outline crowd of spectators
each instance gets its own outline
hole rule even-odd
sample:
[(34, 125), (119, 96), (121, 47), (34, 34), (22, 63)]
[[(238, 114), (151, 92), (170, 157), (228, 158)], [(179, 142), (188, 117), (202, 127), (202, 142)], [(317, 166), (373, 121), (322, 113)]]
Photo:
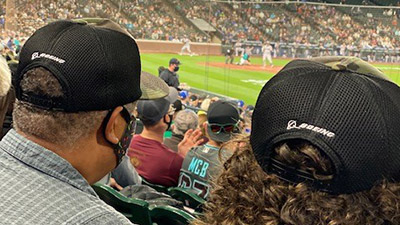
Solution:
[(202, 19), (209, 23), (217, 29), (222, 35), (223, 42), (230, 42), (233, 40), (243, 39), (244, 40), (253, 40), (257, 41), (261, 39), (263, 35), (261, 31), (250, 22), (240, 11), (233, 8), (236, 5), (233, 6), (215, 2), (207, 2), (205, 5), (204, 1), (198, 0), (185, 1), (183, 0), (174, 0), (172, 1), (176, 8), (178, 10), (188, 18), (191, 19)]
[[(186, 33), (191, 41), (202, 42), (207, 42), (207, 37), (191, 28), (180, 19), (172, 15), (165, 9), (165, 5), (160, 1), (115, 1), (114, 4), (104, 0), (100, 1), (86, 0), (73, 0), (53, 1), (49, 0), (27, 1), (21, 0), (15, 2), (16, 13), (14, 19), (16, 27), (18, 28), (16, 32), (6, 34), (2, 33), (3, 39), (10, 36), (17, 37), (26, 37), (30, 35), (37, 29), (52, 21), (59, 19), (69, 19), (85, 17), (103, 17), (110, 18), (122, 25), (130, 31), (135, 38), (142, 39), (164, 40), (171, 41), (179, 41)], [(1, 1), (0, 26), (4, 27), (5, 19), (5, 1)]]
[(168, 12), (164, 3), (160, 0), (146, 1), (113, 1), (127, 17), (120, 21), (125, 27), (133, 33), (136, 38), (159, 40), (180, 41), (185, 35), (189, 35), (189, 39), (192, 41), (201, 42), (206, 42), (207, 40), (206, 36), (198, 33), (191, 27), (184, 23), (184, 21)]
[[(20, 0), (15, 2), (16, 11), (15, 18), (18, 31), (6, 33), (1, 28), (0, 36), (2, 44), (6, 46), (12, 36), (15, 47), (38, 28), (49, 22), (59, 19), (67, 19), (83, 17), (109, 17), (129, 30), (135, 38), (143, 39), (162, 40), (181, 42), (185, 36), (193, 42), (206, 42), (210, 40), (204, 34), (196, 31), (181, 16), (191, 19), (202, 19), (215, 27), (223, 44), (235, 43), (239, 40), (261, 44), (264, 40), (272, 42), (277, 56), (282, 57), (307, 57), (307, 55), (346, 55), (361, 56), (360, 51), (378, 51), (382, 53), (365, 55), (371, 60), (382, 59), (386, 61), (398, 61), (397, 52), (400, 45), (399, 9), (380, 9), (355, 7), (351, 8), (322, 5), (300, 4), (261, 4), (206, 2), (195, 0), (186, 1), (180, 0), (171, 0), (171, 7), (175, 7), (175, 11), (167, 6), (167, 2), (158, 0), (146, 1), (141, 0), (133, 1), (122, 1), (64, 0), (60, 1), (42, 0), (32, 1)], [(0, 26), (4, 27), (5, 19), (5, 1), (2, 0), (0, 11)], [(300, 46), (310, 49), (314, 48), (314, 54), (309, 50), (296, 50)]]

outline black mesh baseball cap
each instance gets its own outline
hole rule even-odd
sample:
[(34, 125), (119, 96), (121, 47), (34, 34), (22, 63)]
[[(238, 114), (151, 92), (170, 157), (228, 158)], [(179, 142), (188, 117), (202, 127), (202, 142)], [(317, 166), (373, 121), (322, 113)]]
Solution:
[[(361, 73), (344, 66), (333, 67), (317, 61), (301, 60), (294, 60), (288, 64), (263, 87), (257, 101), (253, 115), (250, 142), (257, 160), (264, 171), (276, 174), (283, 179), (297, 183), (299, 177), (321, 191), (337, 194), (353, 193), (369, 189), (375, 184), (385, 178), (391, 181), (400, 182), (400, 90), (397, 85), (385, 78), (372, 73)], [(274, 163), (271, 156), (274, 152), (273, 148), (278, 144), (287, 141), (300, 139), (307, 141), (320, 149), (323, 155), (327, 156), (333, 164), (335, 172), (333, 179), (328, 182), (321, 182), (311, 179), (298, 170)]]
[[(138, 46), (132, 36), (115, 23), (107, 19), (81, 19), (74, 21), (63, 20), (51, 23), (36, 31), (26, 42), (21, 51), (18, 69), (16, 75), (16, 97), (21, 101), (28, 102), (40, 108), (69, 112), (87, 111), (112, 109), (118, 106), (133, 102), (142, 96), (143, 89), (145, 99), (163, 97), (169, 93), (158, 89), (158, 85), (140, 87), (141, 73), (141, 64)], [(44, 96), (22, 91), (20, 83), (27, 71), (37, 67), (43, 67), (52, 73), (60, 83), (65, 97), (55, 97)], [(147, 80), (147, 84), (156, 83)], [(153, 76), (148, 79), (159, 79)]]

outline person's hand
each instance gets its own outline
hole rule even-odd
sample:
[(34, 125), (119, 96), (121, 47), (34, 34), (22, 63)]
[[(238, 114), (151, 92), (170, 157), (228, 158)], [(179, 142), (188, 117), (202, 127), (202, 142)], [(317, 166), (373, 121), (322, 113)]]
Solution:
[(123, 188), (116, 182), (114, 178), (110, 178), (110, 184), (109, 185), (114, 188), (118, 190), (119, 191), (121, 191)]
[(203, 141), (202, 137), (201, 139), (202, 133), (200, 129), (192, 130), (194, 129), (189, 129), (185, 134), (183, 139), (178, 145), (178, 154), (182, 156), (183, 157), (185, 157), (187, 153), (193, 147), (200, 145)]

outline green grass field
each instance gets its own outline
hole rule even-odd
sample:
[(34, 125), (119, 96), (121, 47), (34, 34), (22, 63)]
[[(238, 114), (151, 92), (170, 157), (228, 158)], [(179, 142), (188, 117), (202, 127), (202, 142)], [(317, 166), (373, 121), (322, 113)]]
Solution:
[[(208, 65), (207, 62), (213, 63), (218, 62), (223, 63), (225, 59), (223, 56), (180, 56), (176, 54), (141, 54), (142, 60), (142, 70), (158, 75), (158, 67), (161, 66), (167, 67), (170, 58), (175, 57), (179, 59), (182, 64), (178, 73), (179, 74), (181, 83), (186, 83), (190, 86), (231, 97), (243, 100), (247, 104), (255, 104), (258, 95), (262, 87), (274, 74), (273, 72), (241, 70), (233, 69), (228, 66), (220, 68)], [(395, 83), (400, 84), (400, 65), (392, 64), (374, 64), (392, 79)], [(273, 59), (274, 66), (284, 66), (290, 60), (284, 59)], [(261, 66), (262, 62), (261, 58), (254, 57), (251, 59), (252, 65), (257, 64)], [(236, 56), (235, 63), (240, 59)]]

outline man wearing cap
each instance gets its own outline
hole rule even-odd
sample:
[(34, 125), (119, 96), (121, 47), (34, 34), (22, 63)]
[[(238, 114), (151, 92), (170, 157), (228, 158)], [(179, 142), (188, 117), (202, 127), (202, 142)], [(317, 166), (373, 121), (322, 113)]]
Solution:
[[(130, 110), (134, 109), (133, 103), (141, 97), (142, 93), (149, 98), (161, 98), (169, 93), (163, 89), (155, 90), (150, 87), (140, 86), (141, 74), (141, 65), (138, 47), (134, 39), (116, 24), (108, 20), (99, 20), (81, 21), (59, 21), (49, 24), (35, 32), (29, 39), (21, 50), (20, 59), (16, 75), (15, 87), (17, 100), (15, 104), (13, 115), (14, 129), (10, 130), (0, 143), (0, 169), (3, 179), (8, 181), (0, 187), (0, 208), (3, 224), (131, 224), (125, 217), (103, 202), (90, 186), (102, 178), (119, 164), (126, 151), (134, 125)], [(153, 83), (162, 82), (153, 76)]]
[(179, 60), (175, 58), (172, 58), (169, 62), (169, 68), (161, 72), (160, 77), (160, 78), (166, 82), (168, 86), (171, 86), (177, 89), (178, 90), (180, 90), (179, 85), (180, 85), (179, 78), (178, 74), (175, 72), (179, 71), (179, 65), (181, 64)]
[(182, 164), (183, 159), (190, 148), (197, 144), (197, 139), (200, 138), (201, 132), (198, 130), (194, 131), (190, 130), (186, 132), (185, 136), (178, 146), (178, 150), (176, 153), (163, 144), (163, 139), (164, 133), (171, 126), (174, 113), (174, 111), (171, 105), (176, 99), (169, 95), (168, 97), (154, 100), (147, 100), (139, 101), (137, 107), (138, 116), (144, 126), (142, 133), (134, 136), (130, 145), (128, 154), (131, 159), (132, 164), (134, 165), (140, 175), (148, 182), (165, 186), (176, 186), (178, 181), (179, 174), (179, 170)]
[(170, 138), (165, 139), (163, 143), (169, 148), (177, 153), (178, 149), (178, 145), (183, 139), (184, 135), (187, 131), (191, 129), (194, 130), (198, 127), (198, 118), (197, 114), (193, 111), (189, 109), (185, 109), (178, 112), (174, 118), (174, 122), (171, 126), (172, 133), (172, 137)]
[(192, 224), (235, 224), (239, 223), (254, 224), (300, 224), (321, 225), (336, 224), (399, 224), (400, 218), (400, 138), (400, 88), (372, 65), (353, 57), (331, 57), (309, 60), (295, 60), (289, 63), (264, 86), (259, 96), (253, 113), (251, 134), (249, 139), (236, 141), (241, 142), (232, 157), (224, 164), (224, 168), (215, 184), (209, 204), (207, 204), (203, 219)]
[[(179, 187), (191, 189), (196, 194), (203, 198), (207, 198), (210, 191), (210, 186), (209, 182), (218, 174), (222, 164), (232, 153), (224, 149), (220, 149), (221, 145), (231, 139), (233, 134), (240, 132), (239, 126), (240, 116), (238, 108), (232, 103), (225, 101), (218, 101), (211, 104), (208, 110), (207, 117), (207, 121), (203, 125), (206, 131), (206, 135), (209, 139), (208, 143), (202, 146), (195, 147), (190, 150), (183, 161), (179, 179)], [(219, 154), (220, 150), (222, 162), (220, 160)]]

